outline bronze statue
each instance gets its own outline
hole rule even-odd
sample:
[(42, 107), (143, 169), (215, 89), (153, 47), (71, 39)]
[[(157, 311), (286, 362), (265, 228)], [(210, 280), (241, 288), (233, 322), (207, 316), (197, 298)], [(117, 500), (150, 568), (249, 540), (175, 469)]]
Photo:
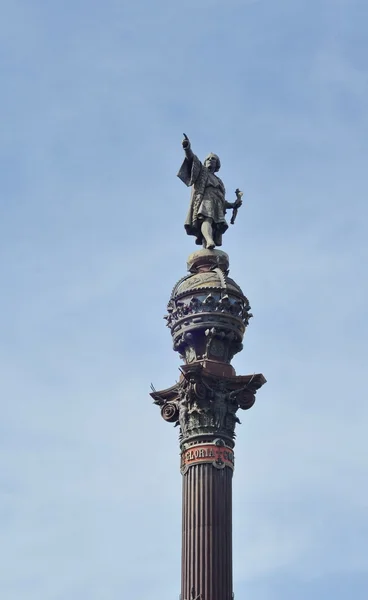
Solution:
[(185, 159), (177, 175), (188, 187), (192, 185), (192, 190), (189, 210), (185, 224), (187, 234), (196, 236), (196, 244), (202, 245), (209, 250), (222, 245), (222, 234), (229, 228), (225, 218), (226, 208), (233, 208), (232, 225), (235, 221), (237, 211), (242, 203), (241, 199), (243, 194), (238, 188), (236, 192), (236, 201), (232, 203), (225, 200), (225, 188), (223, 182), (216, 174), (219, 170), (221, 165), (219, 157), (212, 153), (207, 156), (203, 164), (192, 151), (188, 137), (184, 134), (182, 145), (185, 152)]

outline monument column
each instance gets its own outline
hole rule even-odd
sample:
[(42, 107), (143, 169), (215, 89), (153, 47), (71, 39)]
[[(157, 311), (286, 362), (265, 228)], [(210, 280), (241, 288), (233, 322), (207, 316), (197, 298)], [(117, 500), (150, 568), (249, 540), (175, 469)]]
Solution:
[(234, 468), (235, 425), (240, 422), (237, 414), (239, 409), (246, 410), (254, 405), (256, 391), (266, 382), (262, 374), (237, 376), (230, 362), (234, 355), (242, 349), (243, 337), (251, 315), (249, 301), (235, 281), (229, 277), (229, 259), (226, 253), (215, 249), (202, 249), (189, 256), (188, 263), (188, 274), (179, 280), (171, 294), (166, 319), (172, 335), (174, 348), (183, 360), (178, 383), (167, 389), (150, 393), (156, 403), (161, 409), (162, 418), (180, 427), (181, 472), (183, 480), (182, 533), (182, 571), (181, 600), (233, 600), (232, 566), (232, 480)]
[(182, 598), (190, 598), (191, 592), (198, 590), (204, 598), (219, 600), (232, 597), (232, 468), (216, 469), (210, 464), (198, 464), (192, 466), (183, 477), (183, 516), (182, 539)]

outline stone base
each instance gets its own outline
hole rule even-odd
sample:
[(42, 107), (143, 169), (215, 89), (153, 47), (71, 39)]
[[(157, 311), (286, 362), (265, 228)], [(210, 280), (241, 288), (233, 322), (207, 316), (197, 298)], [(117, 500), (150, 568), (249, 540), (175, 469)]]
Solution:
[(229, 256), (225, 252), (215, 249), (213, 250), (203, 249), (193, 253), (188, 257), (187, 264), (188, 271), (192, 273), (196, 273), (204, 271), (208, 271), (214, 268), (220, 268), (223, 272), (227, 274), (229, 267)]

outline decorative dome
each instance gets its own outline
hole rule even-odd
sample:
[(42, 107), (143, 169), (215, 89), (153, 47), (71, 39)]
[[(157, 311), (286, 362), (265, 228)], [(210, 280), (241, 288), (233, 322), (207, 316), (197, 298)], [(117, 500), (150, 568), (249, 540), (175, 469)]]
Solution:
[(227, 254), (218, 250), (200, 250), (189, 256), (188, 263), (188, 269), (191, 273), (184, 277), (174, 286), (168, 306), (168, 313), (165, 317), (170, 328), (174, 344), (174, 349), (180, 352), (188, 363), (199, 361), (229, 363), (234, 354), (242, 350), (242, 341), (248, 321), (251, 316), (249, 302), (238, 285), (228, 275), (229, 260)]

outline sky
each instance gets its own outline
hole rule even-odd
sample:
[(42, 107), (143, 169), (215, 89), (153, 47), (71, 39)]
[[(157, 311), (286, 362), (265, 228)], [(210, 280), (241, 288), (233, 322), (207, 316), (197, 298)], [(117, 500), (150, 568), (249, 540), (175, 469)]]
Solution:
[(158, 390), (172, 386), (178, 378), (180, 361), (163, 318), (173, 284), (186, 273), (186, 258), (196, 248), (183, 229), (190, 192), (176, 176), (183, 157), (181, 138), (185, 131), (200, 159), (210, 151), (219, 153), (228, 200), (233, 201), (236, 186), (245, 191), (235, 226), (225, 234), (223, 248), (230, 256), (230, 273), (249, 298), (254, 316), (245, 335), (244, 351), (233, 360), (238, 374), (263, 373), (267, 380), (252, 410), (241, 414), (237, 437), (234, 482), (234, 597), (267, 600), (366, 600), (368, 591), (367, 293), (368, 32), (367, 0), (155, 0), (63, 0), (0, 0), (1, 221), (0, 227), (0, 595), (7, 600), (168, 600), (180, 596), (181, 481), (177, 429), (164, 422), (149, 395), (151, 381)]

